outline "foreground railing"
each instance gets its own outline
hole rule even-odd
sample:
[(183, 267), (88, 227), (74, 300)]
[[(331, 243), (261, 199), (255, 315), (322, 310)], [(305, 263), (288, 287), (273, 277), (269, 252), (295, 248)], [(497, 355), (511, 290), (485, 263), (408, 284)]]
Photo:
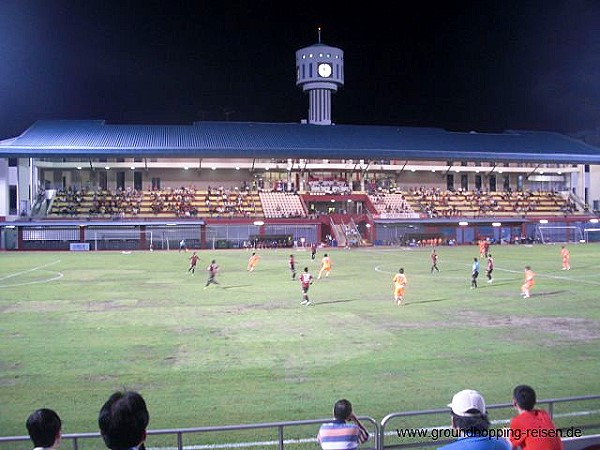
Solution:
[[(313, 419), (308, 420), (172, 429), (149, 430), (145, 450), (206, 450), (252, 448), (282, 450), (286, 449), (301, 450), (318, 448), (316, 437), (319, 426), (332, 419)], [(399, 412), (390, 413), (379, 422), (367, 415), (360, 418), (372, 437), (360, 448), (378, 450), (438, 447), (450, 441), (449, 412), (447, 408), (431, 410)], [(548, 411), (563, 434), (566, 449), (579, 449), (588, 444), (586, 440), (600, 443), (600, 435), (591, 432), (600, 433), (600, 395), (585, 396), (539, 400), (537, 406)], [(61, 450), (105, 450), (100, 434), (95, 432), (66, 434), (62, 436)], [(512, 403), (488, 405), (493, 429), (498, 430), (508, 426), (510, 419), (515, 414)], [(28, 436), (0, 437), (0, 450), (30, 450), (32, 446)]]

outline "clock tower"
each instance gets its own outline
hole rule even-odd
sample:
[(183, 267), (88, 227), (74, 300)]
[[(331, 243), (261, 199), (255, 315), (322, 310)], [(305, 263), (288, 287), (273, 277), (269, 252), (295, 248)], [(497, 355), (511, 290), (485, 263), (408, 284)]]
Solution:
[(331, 47), (321, 43), (321, 28), (318, 32), (318, 43), (296, 51), (296, 84), (309, 94), (309, 110), (308, 123), (320, 125), (331, 125), (331, 94), (337, 91), (344, 83), (343, 51), (339, 48)]

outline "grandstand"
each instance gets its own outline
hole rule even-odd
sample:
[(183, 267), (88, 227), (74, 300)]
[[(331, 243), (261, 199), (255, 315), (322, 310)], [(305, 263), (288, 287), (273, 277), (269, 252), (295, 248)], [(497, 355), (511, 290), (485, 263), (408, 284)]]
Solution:
[(200, 235), (212, 235), (206, 225), (222, 223), (251, 224), (262, 220), (261, 235), (276, 235), (278, 227), (292, 223), (301, 230), (309, 226), (316, 241), (342, 242), (346, 225), (361, 236), (355, 241), (367, 245), (395, 242), (398, 228), (419, 227), (417, 235), (436, 234), (456, 243), (471, 242), (482, 236), (509, 242), (535, 235), (535, 227), (541, 219), (557, 226), (585, 228), (600, 210), (600, 150), (582, 141), (553, 132), (510, 130), (499, 133), (458, 132), (432, 128), (336, 124), (332, 119), (332, 97), (344, 83), (344, 51), (320, 42), (296, 51), (296, 84), (309, 98), (308, 118), (296, 123), (202, 122), (183, 125), (135, 125), (113, 124), (100, 120), (39, 120), (20, 135), (0, 142), (0, 248), (15, 250), (23, 247), (23, 229), (33, 226), (101, 222), (107, 227), (131, 226), (131, 221), (159, 224), (199, 221), (205, 224)]
[[(25, 221), (5, 222), (4, 227), (21, 234), (27, 227), (53, 227), (75, 225), (82, 221), (88, 227), (98, 225), (114, 228), (172, 223), (187, 225), (192, 221), (201, 221), (206, 227), (212, 225), (253, 224), (258, 220), (264, 222), (263, 235), (278, 234), (272, 230), (282, 224), (295, 225), (298, 231), (309, 225), (312, 229), (313, 240), (325, 242), (327, 236), (335, 236), (336, 244), (345, 245), (346, 226), (352, 226), (352, 233), (358, 235), (352, 245), (376, 245), (391, 241), (388, 230), (411, 224), (458, 243), (471, 242), (481, 236), (512, 242), (522, 237), (535, 235), (539, 221), (549, 221), (557, 227), (581, 227), (580, 236), (595, 216), (578, 208), (570, 196), (555, 191), (513, 192), (442, 191), (438, 188), (409, 188), (403, 192), (397, 188), (391, 193), (379, 189), (366, 193), (353, 191), (344, 193), (306, 192), (283, 192), (264, 189), (249, 190), (236, 186), (201, 189), (192, 186), (143, 191), (127, 188), (92, 190), (88, 187), (48, 190), (33, 207), (34, 213)], [(457, 224), (462, 221), (470, 221), (472, 233), (463, 239), (465, 229)], [(299, 240), (304, 233), (292, 232), (293, 239)], [(504, 225), (491, 225), (501, 220)], [(204, 241), (200, 248), (206, 248), (208, 244)], [(40, 248), (45, 248), (40, 240)]]
[[(387, 127), (299, 124), (196, 123), (190, 126), (157, 126), (113, 125), (98, 121), (40, 121), (18, 137), (0, 142), (0, 150), (5, 176), (2, 188), (13, 203), (4, 205), (4, 221), (0, 223), (2, 248), (17, 249), (22, 229), (35, 224), (57, 226), (62, 221), (105, 222), (113, 227), (130, 226), (130, 221), (174, 223), (198, 220), (208, 223), (249, 223), (264, 220), (263, 234), (271, 235), (281, 222), (312, 227), (315, 240), (324, 242), (336, 232), (329, 219), (355, 223), (363, 246), (398, 241), (389, 231), (410, 225), (420, 228), (419, 233), (443, 235), (445, 241), (471, 242), (482, 236), (509, 242), (535, 235), (540, 220), (547, 220), (557, 226), (577, 226), (584, 230), (598, 215), (593, 206), (599, 177), (586, 176), (596, 171), (600, 152), (591, 146), (553, 133), (515, 132), (492, 135)], [(326, 149), (315, 145), (318, 141), (328, 142)], [(437, 154), (423, 149), (440, 148)], [(515, 148), (514, 153), (506, 153), (505, 148)]]

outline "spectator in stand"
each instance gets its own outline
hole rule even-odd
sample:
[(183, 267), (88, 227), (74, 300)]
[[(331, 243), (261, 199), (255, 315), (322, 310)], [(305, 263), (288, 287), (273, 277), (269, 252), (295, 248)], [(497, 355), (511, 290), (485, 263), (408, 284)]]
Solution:
[(99, 414), (98, 421), (100, 432), (107, 448), (111, 450), (145, 450), (144, 442), (146, 438), (146, 431), (149, 421), (149, 415), (145, 401), (139, 393), (132, 391), (116, 392), (111, 395), (102, 407)]
[(544, 410), (535, 408), (536, 400), (536, 394), (533, 388), (527, 385), (519, 385), (514, 388), (513, 393), (513, 406), (519, 414), (510, 421), (510, 432), (508, 436), (508, 441), (513, 449), (520, 448), (523, 450), (563, 450), (564, 447), (557, 430), (549, 414)]
[(467, 389), (459, 392), (454, 395), (450, 404), (448, 405), (451, 409), (451, 422), (453, 433), (458, 439), (451, 443), (441, 447), (437, 450), (510, 450), (511, 447), (505, 438), (497, 436), (488, 432), (490, 425), (487, 413), (484, 399), (478, 391)]
[(365, 442), (369, 439), (369, 433), (353, 412), (351, 402), (345, 399), (341, 399), (335, 403), (333, 412), (334, 420), (328, 423), (324, 423), (320, 428), (317, 437), (317, 439), (323, 450), (353, 449), (357, 449), (359, 445)]
[(60, 445), (62, 424), (61, 419), (55, 411), (45, 408), (37, 410), (30, 414), (26, 421), (26, 426), (29, 435), (35, 447), (35, 450), (51, 450), (58, 449)]

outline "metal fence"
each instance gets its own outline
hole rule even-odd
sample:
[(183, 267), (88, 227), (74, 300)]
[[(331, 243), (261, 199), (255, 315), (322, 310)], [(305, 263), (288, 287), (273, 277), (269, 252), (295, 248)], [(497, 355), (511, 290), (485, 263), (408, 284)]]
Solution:
[[(307, 420), (177, 429), (149, 430), (146, 445), (146, 450), (205, 450), (242, 448), (312, 450), (317, 447), (316, 435), (320, 424), (328, 422), (332, 419), (312, 419)], [(450, 418), (448, 408), (431, 410), (398, 412), (387, 414), (380, 423), (368, 416), (359, 417), (370, 433), (370, 439), (359, 448), (364, 450), (413, 449), (427, 449), (441, 446), (450, 441)], [(591, 443), (600, 443), (600, 428), (600, 395), (584, 396), (539, 400), (536, 406), (544, 408), (549, 412), (562, 435), (566, 450), (582, 448)], [(99, 450), (105, 448), (99, 433), (77, 433), (63, 435), (61, 449), (84, 450)], [(493, 430), (500, 430), (508, 425), (515, 412), (511, 403), (488, 405)], [(29, 450), (31, 446), (28, 436), (0, 437), (0, 449)]]

